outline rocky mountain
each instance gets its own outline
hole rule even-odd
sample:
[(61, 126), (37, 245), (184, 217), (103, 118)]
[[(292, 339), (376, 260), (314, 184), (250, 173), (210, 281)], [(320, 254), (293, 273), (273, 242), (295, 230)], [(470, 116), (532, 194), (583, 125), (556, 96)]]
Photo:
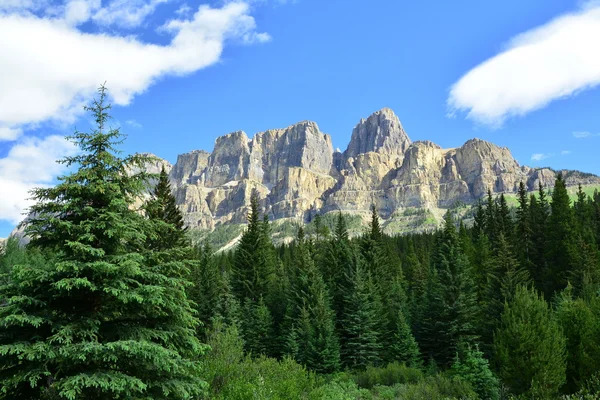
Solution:
[[(250, 196), (255, 188), (262, 201), (262, 205), (272, 220), (288, 219), (308, 221), (318, 212), (340, 211), (367, 216), (371, 204), (375, 204), (382, 218), (388, 219), (408, 209), (425, 208), (438, 215), (457, 202), (473, 203), (490, 189), (495, 193), (516, 191), (521, 180), (533, 191), (539, 183), (547, 187), (553, 185), (556, 172), (549, 169), (535, 169), (519, 165), (507, 149), (479, 139), (473, 139), (456, 148), (444, 149), (429, 141), (412, 142), (392, 110), (385, 108), (358, 122), (353, 131), (350, 142), (344, 152), (334, 151), (330, 136), (321, 132), (315, 122), (304, 121), (283, 129), (274, 129), (258, 133), (251, 139), (241, 130), (217, 138), (212, 152), (197, 150), (179, 155), (175, 166), (164, 163), (169, 170), (177, 201), (184, 213), (186, 224), (193, 228), (213, 229), (220, 224), (245, 222)], [(564, 171), (568, 184), (600, 184), (600, 177), (575, 171)]]

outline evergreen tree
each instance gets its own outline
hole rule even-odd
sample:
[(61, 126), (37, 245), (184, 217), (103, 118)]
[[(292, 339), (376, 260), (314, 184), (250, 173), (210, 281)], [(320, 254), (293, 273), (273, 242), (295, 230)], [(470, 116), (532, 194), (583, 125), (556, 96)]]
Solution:
[(158, 180), (158, 181), (153, 191), (151, 199), (145, 204), (145, 210), (149, 218), (163, 223), (157, 225), (155, 234), (150, 239), (150, 247), (158, 249), (167, 249), (186, 244), (186, 235), (187, 227), (184, 227), (183, 215), (177, 206), (175, 197), (173, 196), (168, 176), (163, 165)]
[(381, 343), (381, 306), (377, 291), (370, 275), (361, 264), (352, 265), (352, 270), (346, 272), (346, 278), (350, 285), (345, 295), (344, 315), (342, 325), (341, 346), (342, 362), (347, 367), (355, 369), (363, 369), (370, 365), (374, 365), (380, 363)]
[(566, 338), (567, 358), (567, 383), (564, 390), (568, 393), (573, 393), (582, 388), (583, 384), (590, 379), (600, 370), (600, 344), (598, 340), (600, 336), (600, 297), (597, 292), (586, 298), (574, 298), (570, 284), (558, 297), (557, 304), (557, 317)]
[(534, 195), (530, 195), (530, 213), (532, 238), (530, 273), (536, 288), (542, 292), (544, 289), (544, 280), (548, 273), (547, 249), (548, 245), (548, 220), (550, 211), (546, 193), (540, 182), (538, 189), (538, 195), (537, 199)]
[(193, 285), (187, 291), (189, 298), (195, 302), (198, 315), (203, 326), (203, 331), (209, 328), (210, 322), (215, 316), (215, 305), (219, 302), (219, 298), (222, 292), (221, 288), (223, 284), (220, 271), (218, 265), (213, 257), (211, 247), (207, 241), (196, 249), (196, 259), (191, 268), (190, 280)]
[(457, 352), (453, 365), (451, 368), (451, 373), (456, 375), (462, 379), (466, 380), (470, 384), (481, 399), (492, 400), (496, 400), (500, 398), (499, 392), (500, 384), (499, 380), (494, 375), (489, 367), (489, 363), (477, 346), (473, 349), (469, 344), (461, 358)]
[(310, 369), (322, 373), (329, 373), (337, 371), (340, 365), (340, 352), (339, 341), (335, 331), (334, 313), (330, 305), (330, 298), (323, 277), (311, 258), (302, 228), (300, 228), (296, 247), (291, 281), (290, 304), (287, 317), (290, 322), (292, 335), (289, 342), (292, 346), (289, 352), (294, 352), (295, 358)]
[(233, 284), (234, 292), (242, 304), (248, 299), (256, 303), (262, 297), (267, 297), (268, 288), (272, 281), (275, 270), (274, 259), (274, 250), (272, 246), (268, 224), (268, 219), (261, 222), (258, 192), (254, 189), (251, 196), (248, 225), (236, 248), (233, 266)]
[(55, 187), (33, 190), (35, 203), (25, 232), (32, 240), (29, 246), (55, 254), (44, 266), (22, 265), (13, 267), (9, 284), (1, 288), (0, 298), (9, 299), (0, 310), (0, 399), (41, 399), (45, 398), (86, 399), (126, 398), (131, 399), (187, 399), (201, 395), (207, 385), (200, 379), (201, 370), (197, 358), (205, 351), (194, 335), (198, 321), (185, 294), (187, 267), (178, 260), (167, 261), (146, 246), (149, 235), (154, 234), (156, 221), (146, 219), (131, 206), (145, 188), (149, 175), (142, 171), (147, 159), (141, 156), (119, 157), (117, 147), (124, 138), (118, 129), (107, 129), (110, 105), (106, 104), (106, 89), (101, 85), (98, 98), (88, 110), (93, 114), (98, 127), (91, 133), (75, 132), (69, 139), (79, 147), (80, 154), (62, 160), (67, 166), (79, 167), (61, 178)]
[(391, 346), (385, 350), (390, 356), (390, 361), (404, 362), (408, 367), (418, 368), (423, 365), (423, 361), (421, 357), (418, 345), (413, 335), (410, 327), (403, 311), (399, 309), (395, 321), (395, 328), (392, 334)]
[(472, 273), (468, 260), (461, 250), (451, 214), (446, 213), (444, 229), (440, 236), (437, 250), (435, 254), (434, 265), (439, 281), (431, 301), (438, 304), (427, 304), (431, 311), (439, 313), (431, 316), (434, 326), (429, 328), (431, 333), (435, 334), (438, 338), (432, 338), (431, 342), (435, 348), (432, 354), (440, 364), (448, 364), (452, 362), (453, 357), (461, 343), (469, 342), (477, 338), (476, 331), (476, 323), (479, 317), (477, 308), (475, 288), (472, 277)]
[(529, 271), (533, 269), (531, 255), (533, 245), (532, 240), (532, 231), (529, 200), (529, 197), (524, 184), (520, 181), (518, 193), (518, 201), (519, 205), (516, 211), (517, 220), (516, 223), (516, 255), (521, 266)]
[(499, 231), (499, 223), (497, 217), (498, 217), (497, 204), (492, 195), (491, 189), (488, 189), (485, 211), (485, 222), (483, 226), (485, 227), (485, 232), (493, 246), (495, 244), (496, 236)]
[(263, 355), (269, 354), (271, 347), (271, 343), (273, 322), (271, 314), (262, 297), (255, 301), (247, 297), (242, 307), (241, 328), (243, 334), (245, 351), (256, 357)]
[(547, 303), (534, 290), (522, 286), (517, 289), (513, 302), (506, 304), (502, 316), (501, 325), (494, 337), (495, 358), (499, 368), (499, 376), (515, 395), (522, 395), (532, 398), (553, 398), (565, 382), (566, 361), (565, 338)]
[(570, 204), (570, 199), (561, 173), (559, 174), (555, 182), (555, 186), (552, 194), (551, 213), (548, 223), (548, 246), (549, 255), (548, 262), (549, 266), (544, 281), (544, 294), (549, 300), (556, 291), (564, 289), (567, 285), (567, 281), (572, 270), (571, 259), (573, 242), (573, 211)]
[(511, 250), (510, 245), (501, 233), (498, 240), (498, 247), (495, 254), (490, 261), (489, 268), (487, 286), (487, 292), (485, 298), (485, 311), (482, 315), (483, 319), (481, 325), (483, 332), (482, 338), (486, 346), (485, 348), (487, 354), (488, 346), (492, 344), (493, 333), (498, 327), (505, 302), (511, 302), (518, 286), (529, 284), (529, 279), (528, 272), (524, 269), (520, 267)]
[(514, 232), (514, 228), (512, 219), (508, 205), (505, 198), (504, 194), (502, 193), (499, 199), (499, 204), (497, 208), (497, 212), (498, 214), (496, 218), (498, 225), (498, 236), (502, 234), (505, 238), (510, 239)]

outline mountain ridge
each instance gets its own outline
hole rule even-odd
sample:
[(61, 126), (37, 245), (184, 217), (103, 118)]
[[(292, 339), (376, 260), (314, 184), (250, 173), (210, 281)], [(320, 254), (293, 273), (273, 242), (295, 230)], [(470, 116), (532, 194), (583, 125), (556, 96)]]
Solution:
[[(477, 138), (470, 139), (461, 146), (445, 149), (428, 140), (412, 142), (395, 113), (390, 108), (384, 108), (357, 122), (345, 152), (334, 150), (330, 135), (321, 132), (316, 122), (302, 121), (284, 128), (272, 129), (257, 133), (251, 138), (243, 131), (236, 131), (216, 138), (213, 152), (195, 150), (179, 155), (174, 165), (160, 161), (168, 170), (178, 204), (182, 209), (186, 224), (192, 228), (214, 229), (219, 224), (245, 222), (251, 191), (257, 190), (263, 208), (271, 220), (286, 219), (308, 222), (316, 213), (340, 211), (366, 215), (374, 203), (383, 219), (409, 208), (444, 209), (457, 202), (473, 203), (487, 193), (514, 193), (522, 180), (531, 191), (541, 184), (547, 188), (553, 185), (556, 172), (548, 168), (534, 168), (519, 165), (508, 149)], [(566, 169), (568, 184), (600, 184), (600, 177)]]

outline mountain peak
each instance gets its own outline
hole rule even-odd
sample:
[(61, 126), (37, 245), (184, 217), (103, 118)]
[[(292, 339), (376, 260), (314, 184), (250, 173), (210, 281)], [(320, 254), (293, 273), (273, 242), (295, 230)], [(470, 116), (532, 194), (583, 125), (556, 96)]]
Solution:
[(384, 108), (372, 114), (366, 119), (361, 119), (353, 130), (350, 142), (344, 154), (346, 158), (355, 156), (362, 153), (373, 152), (402, 156), (411, 143), (410, 139), (404, 130), (400, 121), (394, 112), (388, 108)]

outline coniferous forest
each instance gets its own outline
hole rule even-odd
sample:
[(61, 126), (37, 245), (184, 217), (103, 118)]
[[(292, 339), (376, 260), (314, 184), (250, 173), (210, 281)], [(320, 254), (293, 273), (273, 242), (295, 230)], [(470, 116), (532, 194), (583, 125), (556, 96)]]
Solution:
[(191, 243), (164, 170), (157, 176), (144, 172), (149, 159), (139, 155), (122, 157), (118, 149), (125, 136), (111, 127), (105, 87), (101, 86), (97, 100), (88, 109), (97, 125), (91, 133), (76, 132), (69, 138), (81, 151), (61, 161), (72, 168), (54, 187), (37, 189), (31, 194), (35, 200), (24, 229), (31, 242), (23, 248), (15, 238), (8, 241), (0, 258), (0, 399), (332, 399), (596, 399), (600, 390), (600, 193), (588, 197), (581, 188), (573, 203), (559, 174), (553, 188), (542, 188), (529, 194), (521, 183), (517, 207), (509, 207), (504, 196), (483, 198), (475, 207), (474, 223), (466, 226), (449, 210), (439, 231), (393, 237), (383, 233), (375, 206), (368, 227), (360, 237), (349, 237), (343, 213), (329, 219), (318, 215), (306, 226), (298, 226), (296, 239), (289, 244), (273, 245), (268, 217), (263, 214), (257, 194), (252, 196), (247, 226), (235, 249), (216, 253), (207, 243)]

